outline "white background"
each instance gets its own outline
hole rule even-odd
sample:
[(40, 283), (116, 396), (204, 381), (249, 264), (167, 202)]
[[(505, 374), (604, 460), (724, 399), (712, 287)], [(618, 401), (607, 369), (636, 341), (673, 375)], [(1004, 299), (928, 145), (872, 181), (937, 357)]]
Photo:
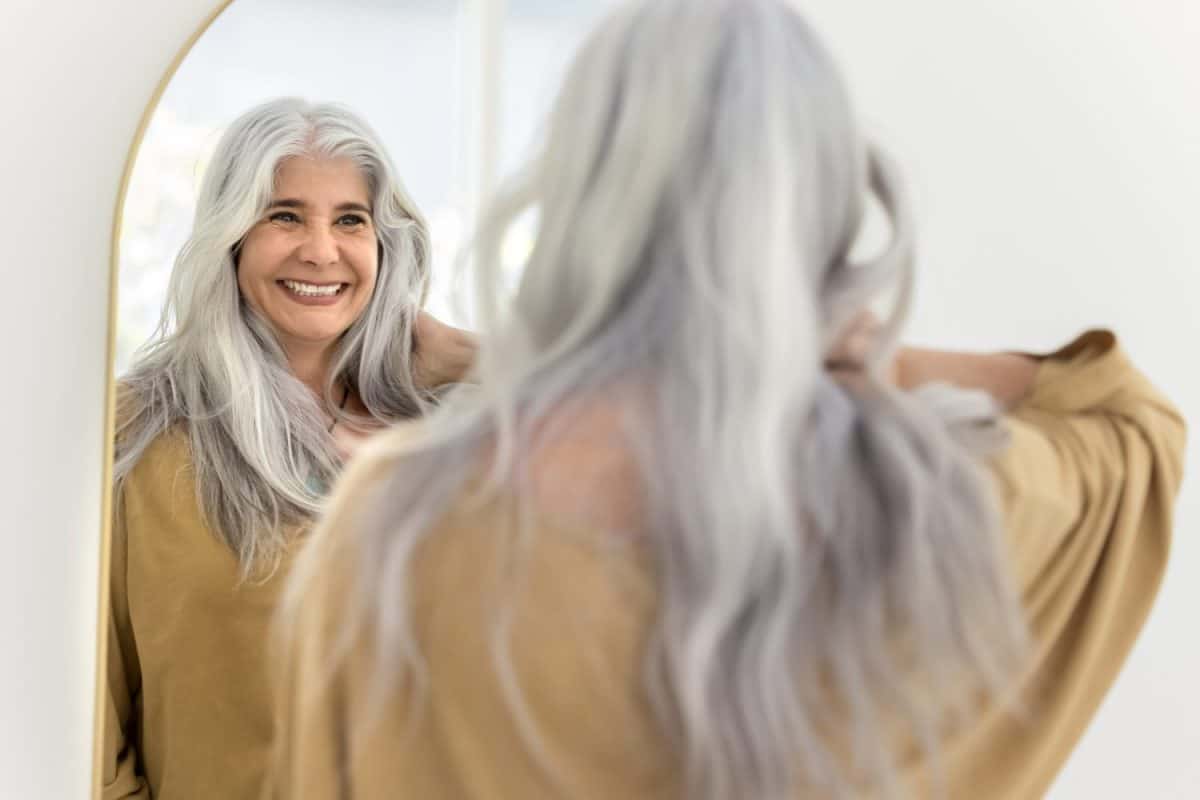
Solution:
[[(1193, 219), (1200, 209), (1200, 5), (1190, 0), (1078, 0), (966, 3), (949, 0), (814, 0), (805, 6), (840, 56), (873, 127), (907, 165), (922, 212), (923, 268), (914, 336), (922, 342), (983, 347), (1049, 348), (1087, 325), (1108, 324), (1118, 328), (1132, 354), (1192, 417), (1200, 408), (1200, 380), (1195, 365), (1198, 245)], [(0, 503), (6, 512), (0, 574), (0, 766), (4, 798), (85, 798), (90, 770), (109, 241), (117, 188), (125, 155), (146, 102), (179, 46), (206, 15), (213, 0), (126, 0), (120, 3), (7, 0), (0, 9), (0, 109), (0, 218), (3, 222), (3, 273), (9, 296), (0, 323), (7, 353), (0, 407)], [(1200, 672), (1200, 639), (1191, 615), (1200, 605), (1200, 542), (1191, 534), (1200, 517), (1195, 481), (1188, 480), (1181, 502), (1174, 557), (1158, 608), (1118, 684), (1051, 795), (1058, 800), (1190, 798), (1200, 795), (1200, 704), (1194, 684)]]

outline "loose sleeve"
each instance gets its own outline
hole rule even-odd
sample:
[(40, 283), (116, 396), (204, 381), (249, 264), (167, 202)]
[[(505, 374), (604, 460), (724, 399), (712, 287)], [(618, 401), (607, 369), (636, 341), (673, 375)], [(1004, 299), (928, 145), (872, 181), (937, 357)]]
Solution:
[(126, 588), (127, 562), (127, 523), (122, 499), (119, 495), (116, 499), (111, 535), (109, 580), (110, 602), (106, 671), (106, 701), (103, 748), (102, 800), (118, 800), (124, 798), (150, 798), (149, 788), (143, 776), (137, 744), (138, 730), (138, 708), (141, 685), (141, 672), (130, 620)]
[(1098, 570), (1109, 571), (1135, 593), (1152, 593), (1165, 564), (1171, 533), (1172, 510), (1182, 477), (1185, 423), (1177, 411), (1126, 358), (1110, 333), (1096, 330), (1045, 359), (1030, 394), (1008, 419), (1012, 442), (995, 464), (1017, 576), (1031, 611), (1043, 611), (1050, 596), (1071, 588), (1070, 584)]
[(1149, 612), (1164, 573), (1172, 533), (1173, 509), (1182, 478), (1185, 425), (1179, 413), (1126, 358), (1111, 333), (1093, 330), (1043, 361), (1031, 392), (1007, 420), (1012, 443), (992, 464), (1004, 514), (1008, 551), (1032, 636), (1034, 653), (1018, 689), (1021, 710), (991, 708), (951, 745), (952, 789), (982, 798), (1041, 797), (1087, 726), (1126, 659)]

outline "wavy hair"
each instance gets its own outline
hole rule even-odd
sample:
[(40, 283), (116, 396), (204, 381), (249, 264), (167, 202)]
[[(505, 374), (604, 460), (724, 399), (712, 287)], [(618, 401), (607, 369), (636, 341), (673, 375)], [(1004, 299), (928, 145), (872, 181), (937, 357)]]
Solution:
[[(236, 554), (245, 573), (278, 563), (293, 527), (311, 521), (341, 465), (325, 417), (342, 415), (332, 399), (332, 388), (341, 380), (354, 389), (373, 418), (390, 421), (411, 417), (427, 409), (427, 399), (413, 382), (412, 326), (427, 284), (430, 246), (426, 223), (403, 186), (380, 139), (364, 120), (344, 107), (281, 97), (248, 110), (223, 133), (202, 181), (191, 235), (176, 258), (159, 327), (120, 380), (114, 481), (118, 492), (148, 446), (160, 435), (180, 424), (187, 432), (202, 511), (213, 530)], [(368, 180), (380, 262), (374, 292), (360, 318), (340, 337), (321, 399), (316, 397), (291, 372), (281, 346), (269, 323), (240, 297), (235, 263), (240, 243), (265, 212), (272, 195), (278, 164), (293, 156), (352, 159)]]
[[(395, 457), (348, 535), (316, 538), (291, 586), (290, 608), (339, 540), (359, 549), (355, 615), (379, 647), (381, 675), (420, 674), (420, 656), (408, 610), (413, 553), (463, 491), (473, 464), (490, 463), (490, 490), (534, 504), (527, 467), (533, 454), (570, 428), (543, 425), (565, 404), (584, 396), (620, 405), (645, 507), (638, 533), (652, 554), (660, 598), (646, 653), (645, 687), (661, 729), (678, 754), (689, 798), (846, 796), (897, 790), (903, 765), (916, 750), (933, 759), (956, 699), (1004, 688), (1024, 649), (1024, 627), (1000, 545), (998, 510), (980, 458), (999, 434), (995, 404), (984, 395), (938, 386), (907, 394), (888, 385), (881, 375), (908, 313), (914, 270), (914, 225), (896, 170), (862, 135), (839, 70), (805, 21), (783, 0), (644, 0), (623, 6), (592, 34), (573, 62), (553, 108), (539, 153), (498, 195), (475, 243), (485, 314), (478, 391), (433, 416), (422, 438), (393, 444)], [(839, 381), (824, 364), (851, 319), (888, 292), (896, 298), (862, 380)], [(515, 292), (506, 296), (496, 252), (507, 231), (531, 208), (540, 218), (536, 239)], [(890, 242), (871, 259), (852, 256), (872, 195), (890, 220)], [(502, 645), (494, 655), (500, 676), (512, 674)]]

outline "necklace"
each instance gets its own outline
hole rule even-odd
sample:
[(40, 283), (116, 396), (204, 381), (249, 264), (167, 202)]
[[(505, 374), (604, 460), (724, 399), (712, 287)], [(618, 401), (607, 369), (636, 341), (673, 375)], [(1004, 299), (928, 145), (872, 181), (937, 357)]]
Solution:
[[(349, 388), (348, 384), (344, 384), (343, 398), (342, 399), (338, 409), (340, 411), (344, 410), (349, 394)], [(328, 433), (332, 434), (335, 427), (339, 419), (339, 417), (335, 415), (328, 429)]]

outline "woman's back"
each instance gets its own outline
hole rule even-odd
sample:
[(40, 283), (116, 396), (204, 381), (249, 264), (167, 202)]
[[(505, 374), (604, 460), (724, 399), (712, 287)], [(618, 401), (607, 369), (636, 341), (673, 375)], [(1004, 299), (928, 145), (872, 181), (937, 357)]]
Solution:
[[(527, 526), (518, 525), (520, 503), (510, 493), (479, 503), (466, 492), (429, 534), (412, 561), (411, 617), (424, 685), (406, 673), (396, 685), (377, 687), (376, 644), (367, 631), (327, 686), (327, 655), (337, 648), (348, 605), (357, 596), (345, 582), (357, 567), (356, 513), (397, 461), (384, 442), (353, 470), (323, 528), (329, 550), (341, 555), (310, 587), (287, 662), (274, 797), (336, 797), (335, 785), (349, 785), (355, 798), (391, 797), (403, 792), (423, 797), (683, 797), (684, 776), (679, 751), (653, 711), (654, 676), (645, 669), (660, 597), (649, 531), (627, 523), (638, 517), (636, 462), (618, 448), (620, 424), (604, 411), (577, 417), (560, 441), (533, 459), (536, 489), (527, 494)], [(1020, 798), (1041, 796), (1080, 736), (1137, 636), (1165, 565), (1174, 497), (1181, 477), (1183, 425), (1176, 411), (1132, 368), (1107, 334), (1090, 334), (1042, 363), (1032, 392), (1007, 419), (1013, 442), (990, 465), (1004, 509), (1007, 550), (1036, 645), (1015, 694), (1017, 705), (984, 700), (945, 730), (939, 744), (941, 774), (948, 797)], [(904, 788), (921, 797), (934, 789), (909, 730), (896, 741)], [(414, 431), (396, 431), (390, 447), (399, 450)], [(587, 498), (583, 507), (569, 501), (579, 491)]]
[[(916, 228), (896, 167), (865, 139), (837, 65), (791, 4), (780, 0), (644, 0), (625, 4), (591, 35), (572, 64), (551, 115), (542, 151), (500, 194), (477, 235), (485, 327), (477, 390), (413, 441), (380, 448), (356, 478), (304, 559), (291, 595), (293, 611), (316, 604), (316, 634), (300, 632), (301, 655), (333, 652), (323, 670), (368, 669), (335, 686), (332, 727), (308, 724), (307, 702), (327, 695), (319, 673), (298, 677), (289, 737), (334, 735), (333, 773), (383, 794), (410, 786), (401, 772), (368, 781), (354, 756), (370, 736), (371, 709), (398, 727), (410, 709), (458, 725), (408, 739), (443, 743), (422, 755), (451, 786), (460, 772), (495, 781), (492, 796), (637, 796), (661, 785), (700, 799), (880, 794), (914, 780), (913, 765), (942, 763), (956, 788), (991, 764), (1022, 765), (978, 788), (1011, 798), (1047, 782), (1153, 595), (1177, 472), (1178, 420), (1098, 333), (1051, 362), (1010, 432), (1015, 444), (1000, 463), (1009, 529), (982, 461), (997, 438), (998, 407), (1028, 387), (993, 387), (998, 375), (1033, 381), (1034, 359), (994, 356), (958, 382), (952, 369), (917, 392), (897, 391), (886, 375), (913, 297)], [(625, 438), (610, 436), (627, 479), (589, 479), (588, 471), (609, 457), (557, 415), (578, 396), (606, 404)], [(988, 716), (1032, 660), (1051, 667), (1032, 690), (1051, 717), (1035, 736)], [(617, 538), (653, 590), (648, 621), (622, 579), (607, 579), (609, 545), (573, 562), (580, 537)], [(497, 247), (527, 211), (537, 214), (538, 231), (514, 293), (495, 269)], [(886, 295), (895, 303), (858, 364), (841, 364), (837, 348), (856, 317)], [(459, 601), (432, 596), (418, 609), (428, 579), (447, 571), (472, 608), (496, 613), (440, 628), (441, 610)], [(439, 555), (448, 523), (486, 541), (471, 573)], [(432, 656), (434, 636), (487, 642), (489, 658), (472, 651), (468, 673)], [(889, 242), (868, 259), (857, 257), (866, 210), (873, 198), (889, 224)], [(512, 500), (462, 524), (471, 478), (485, 466), (484, 496)], [(544, 560), (548, 587), (523, 616), (510, 616), (533, 584), (525, 559)], [(1138, 582), (1117, 581), (1105, 573), (1115, 550), (1137, 563)], [(641, 741), (649, 768), (621, 769), (628, 731)], [(331, 651), (320, 644), (323, 618), (344, 626)], [(474, 594), (492, 570), (505, 580), (490, 598)], [(1063, 641), (1074, 664), (1039, 662)], [(505, 733), (481, 738), (471, 730), (496, 717)], [(635, 525), (621, 524), (627, 494), (635, 499)], [(407, 747), (396, 727), (380, 746)], [(386, 701), (388, 681), (412, 691)], [(580, 784), (557, 792), (547, 775)], [(1053, 389), (1064, 370), (1077, 385)], [(577, 610), (602, 614), (585, 626)], [(457, 673), (469, 684), (438, 684)], [(1092, 618), (1079, 605), (1103, 606)]]

